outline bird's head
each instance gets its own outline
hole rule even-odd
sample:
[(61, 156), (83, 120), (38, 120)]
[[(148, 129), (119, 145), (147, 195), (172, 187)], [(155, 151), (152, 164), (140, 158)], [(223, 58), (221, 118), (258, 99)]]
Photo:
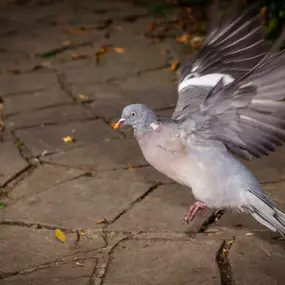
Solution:
[(128, 125), (132, 126), (135, 130), (141, 128), (148, 128), (150, 124), (154, 122), (156, 120), (156, 116), (153, 111), (146, 106), (142, 104), (132, 104), (125, 107), (122, 112), (120, 120), (112, 127), (115, 129), (117, 129), (123, 126), (127, 126)]

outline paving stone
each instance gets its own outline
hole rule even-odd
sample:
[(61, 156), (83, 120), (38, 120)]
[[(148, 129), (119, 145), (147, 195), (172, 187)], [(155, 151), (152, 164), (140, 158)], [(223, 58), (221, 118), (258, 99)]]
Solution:
[(249, 285), (254, 284), (263, 285), (272, 284), (279, 285), (284, 284), (285, 273), (284, 271), (285, 261), (284, 242), (265, 240), (252, 236), (246, 236), (248, 237), (237, 238), (230, 251), (229, 257), (234, 273), (235, 284), (240, 285)]
[[(228, 231), (229, 229), (233, 229), (237, 232), (243, 233), (245, 230), (249, 233), (253, 233), (266, 238), (275, 237), (279, 235), (271, 231), (264, 226), (257, 222), (251, 215), (239, 213), (235, 211), (229, 211), (223, 215), (221, 219), (209, 228), (209, 231), (219, 229), (219, 230)], [(285, 212), (285, 195), (284, 191), (285, 187), (285, 182), (281, 182), (277, 183), (271, 183), (263, 185), (265, 191), (269, 196), (276, 204), (279, 208)]]
[[(89, 250), (95, 250), (105, 246), (104, 240), (98, 234), (88, 238), (81, 238), (79, 243), (75, 244), (77, 237), (76, 233), (72, 233), (66, 234), (67, 241), (64, 243), (59, 242), (55, 237), (55, 230), (36, 229), (16, 226), (3, 226), (2, 224), (0, 231), (0, 237), (1, 245), (0, 250), (1, 258), (0, 262), (1, 272), (5, 274), (6, 273), (20, 271), (46, 263), (55, 261), (60, 258), (64, 258), (73, 254), (75, 258), (77, 252)], [(92, 272), (92, 270), (82, 267), (81, 269), (82, 275)], [(75, 262), (71, 262), (70, 268), (75, 269), (76, 265)], [(54, 268), (55, 274), (59, 269)], [(70, 270), (70, 276), (72, 276), (72, 270)], [(28, 284), (23, 282), (17, 284)], [(53, 272), (51, 269), (50, 273)]]
[(220, 242), (208, 240), (203, 242), (195, 241), (188, 242), (160, 240), (155, 241), (137, 240), (132, 240), (121, 243), (112, 253), (106, 276), (103, 283), (105, 285), (109, 285), (113, 284), (120, 285), (137, 284), (135, 285), (156, 284), (182, 285), (187, 284), (200, 284), (207, 285), (220, 284), (219, 273), (215, 260), (215, 256), (219, 246)]
[(4, 143), (0, 143), (0, 154), (1, 152), (0, 161), (0, 185), (3, 185), (17, 174), (23, 170), (28, 166), (28, 164), (21, 156), (17, 148), (13, 142), (2, 142)]
[(37, 71), (39, 72), (34, 72), (26, 74), (12, 75), (7, 73), (0, 77), (0, 94), (3, 95), (11, 93), (21, 93), (29, 91), (36, 91), (40, 89), (45, 89), (59, 87), (57, 79), (56, 73), (52, 72), (45, 72)]
[(145, 104), (151, 108), (156, 109), (175, 106), (177, 99), (177, 92), (175, 84), (172, 80), (173, 74), (166, 70), (166, 69), (150, 72), (137, 76), (133, 76), (129, 77), (125, 80), (120, 80), (116, 81), (117, 86), (117, 90), (113, 87), (111, 95), (109, 92), (104, 98), (105, 93), (103, 88), (103, 93), (95, 91), (94, 94), (97, 99), (89, 105), (94, 115), (104, 116), (109, 119), (120, 116), (122, 110), (127, 104), (141, 103)]
[(7, 96), (5, 99), (5, 114), (7, 115), (17, 113), (29, 110), (41, 108), (61, 104), (68, 103), (72, 103), (72, 99), (64, 92), (60, 89), (47, 89), (49, 90), (44, 90), (32, 92), (31, 93), (11, 96)]
[(119, 140), (103, 141), (75, 149), (67, 152), (59, 153), (54, 155), (43, 157), (43, 161), (45, 161), (73, 167), (77, 167), (89, 170), (99, 171), (106, 170), (124, 168), (141, 165), (147, 164), (140, 151), (139, 147), (134, 139), (130, 140)]
[(129, 171), (122, 171), (120, 175), (117, 173), (115, 179), (111, 181), (109, 178), (88, 178), (84, 177), (60, 184), (48, 190), (26, 198), (14, 204), (7, 207), (4, 211), (4, 220), (17, 220), (29, 222), (74, 228), (92, 228), (96, 227), (96, 220), (104, 217), (107, 221), (111, 221), (134, 201), (143, 195), (150, 187), (151, 183), (142, 181), (142, 178)]
[[(110, 79), (122, 78), (128, 75), (138, 73), (136, 72), (163, 67), (167, 62), (165, 56), (161, 54), (160, 50), (156, 47), (147, 42), (145, 38), (139, 36), (135, 36), (131, 38), (126, 38), (124, 42), (123, 41), (121, 46), (116, 40), (112, 40), (112, 37), (109, 41), (96, 42), (95, 46), (96, 50), (106, 44), (112, 44), (116, 47), (125, 48), (125, 52), (121, 54), (117, 53), (112, 50), (103, 56), (99, 64), (89, 60), (73, 62), (68, 62), (58, 66), (58, 70), (66, 74), (68, 82), (73, 83), (94, 83), (103, 82)], [(142, 58), (141, 53), (142, 48), (144, 51), (144, 55)], [(123, 33), (121, 36), (124, 37)]]
[[(102, 122), (98, 120), (93, 121), (79, 122), (72, 122), (64, 124), (48, 126), (39, 127), (27, 129), (19, 130), (15, 132), (17, 137), (21, 140), (34, 155), (39, 155), (46, 151), (49, 153), (62, 151), (70, 149), (75, 148), (84, 144), (92, 143), (106, 139), (117, 138), (119, 137), (119, 134)], [(73, 143), (64, 143), (63, 138), (67, 136), (71, 136), (75, 137), (77, 141)]]
[[(156, 189), (139, 203), (135, 205), (126, 213), (112, 225), (111, 224), (110, 229), (117, 230), (125, 230), (127, 229), (131, 231), (175, 231), (193, 233), (199, 229), (206, 217), (199, 213), (197, 216), (189, 225), (183, 223), (183, 217), (186, 213), (191, 205), (196, 201), (192, 195), (190, 189), (175, 183), (176, 184), (160, 186)], [(138, 224), (138, 216), (140, 220)]]
[(6, 124), (7, 128), (14, 129), (19, 129), (24, 127), (39, 126), (47, 124), (56, 123), (61, 123), (70, 121), (81, 120), (90, 118), (87, 111), (80, 105), (66, 105), (64, 106), (55, 106), (39, 110), (32, 111), (26, 112), (22, 112), (22, 113), (9, 116), (6, 120)]
[(49, 165), (41, 165), (32, 172), (32, 173), (17, 185), (9, 194), (9, 198), (16, 200), (21, 199), (27, 197), (36, 195), (52, 187), (65, 181), (73, 179), (84, 173), (82, 171), (74, 169), (61, 167), (56, 167)]

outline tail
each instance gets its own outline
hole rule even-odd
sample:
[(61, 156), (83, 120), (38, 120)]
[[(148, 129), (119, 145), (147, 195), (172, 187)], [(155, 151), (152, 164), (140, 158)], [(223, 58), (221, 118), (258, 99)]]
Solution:
[(285, 213), (278, 209), (270, 199), (267, 195), (260, 191), (248, 190), (248, 206), (244, 208), (259, 222), (271, 230), (280, 234), (284, 237), (285, 235)]

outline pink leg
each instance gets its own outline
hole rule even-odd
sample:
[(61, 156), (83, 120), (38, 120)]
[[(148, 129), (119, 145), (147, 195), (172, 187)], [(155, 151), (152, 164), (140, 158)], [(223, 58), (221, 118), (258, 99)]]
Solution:
[(193, 220), (199, 210), (202, 210), (204, 215), (206, 214), (206, 209), (207, 205), (205, 203), (199, 202), (198, 201), (192, 205), (187, 213), (184, 217), (183, 220), (188, 224)]

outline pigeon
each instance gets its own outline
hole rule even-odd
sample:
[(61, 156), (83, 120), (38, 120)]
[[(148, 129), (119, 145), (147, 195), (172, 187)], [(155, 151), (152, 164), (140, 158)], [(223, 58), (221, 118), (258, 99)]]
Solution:
[[(199, 57), (199, 53), (186, 74), (182, 70), (180, 84), (188, 80), (187, 84), (180, 89), (177, 105), (171, 118), (157, 116), (151, 109), (142, 104), (133, 104), (125, 107), (118, 122), (114, 125), (114, 129), (129, 125), (133, 127), (135, 137), (145, 158), (153, 167), (173, 180), (192, 189), (193, 194), (197, 202), (191, 206), (184, 218), (186, 222), (191, 221), (199, 210), (203, 210), (207, 207), (219, 209), (235, 209), (241, 212), (250, 214), (259, 222), (273, 231), (285, 236), (285, 213), (276, 206), (264, 191), (256, 178), (236, 156), (247, 159), (257, 158), (268, 155), (285, 141), (285, 103), (285, 52), (266, 53), (258, 63), (251, 67), (244, 64), (247, 58), (249, 63), (255, 56), (253, 50), (251, 56), (246, 55), (247, 45), (236, 48), (236, 44), (242, 42), (237, 38), (233, 47), (234, 52), (224, 49), (223, 40), (228, 36), (223, 25), (221, 29), (210, 35), (206, 39)], [(241, 69), (235, 57), (227, 59), (229, 54), (239, 54), (239, 48), (244, 50), (241, 56)], [(214, 36), (223, 43), (213, 46), (211, 40)], [(233, 19), (232, 24), (237, 20)]]

